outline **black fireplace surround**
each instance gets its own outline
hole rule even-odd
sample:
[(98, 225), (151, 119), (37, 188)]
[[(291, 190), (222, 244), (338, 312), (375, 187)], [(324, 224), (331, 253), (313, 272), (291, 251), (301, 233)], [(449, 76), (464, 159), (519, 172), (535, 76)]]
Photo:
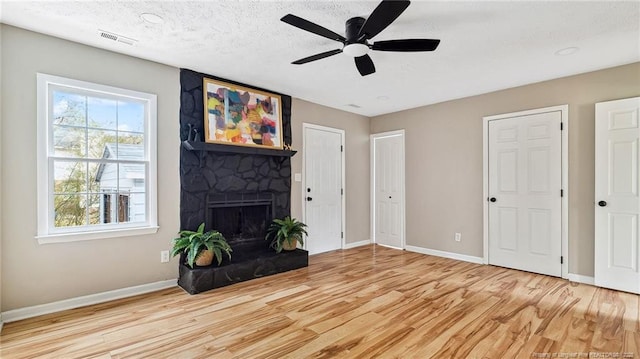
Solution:
[[(225, 146), (224, 151), (215, 151), (222, 145), (200, 144), (197, 151), (187, 142), (182, 143), (180, 159), (180, 172), (181, 186), (180, 209), (181, 229), (195, 230), (201, 223), (205, 222), (205, 230), (217, 230), (223, 234), (233, 249), (231, 262), (225, 257), (220, 267), (217, 262), (207, 267), (188, 268), (181, 257), (178, 284), (189, 293), (193, 294), (238, 282), (308, 266), (308, 252), (299, 249), (291, 252), (275, 253), (264, 238), (267, 229), (272, 220), (290, 215), (291, 174), (290, 156), (272, 156), (269, 150), (253, 153), (245, 153), (247, 148), (239, 147), (236, 154), (233, 144)], [(190, 129), (203, 134), (204, 110), (202, 89), (204, 77), (235, 83), (182, 68), (180, 76), (181, 90), (180, 137), (183, 142), (195, 136), (189, 136)], [(290, 119), (291, 115), (291, 97), (282, 94), (282, 127), (284, 144), (291, 145)]]

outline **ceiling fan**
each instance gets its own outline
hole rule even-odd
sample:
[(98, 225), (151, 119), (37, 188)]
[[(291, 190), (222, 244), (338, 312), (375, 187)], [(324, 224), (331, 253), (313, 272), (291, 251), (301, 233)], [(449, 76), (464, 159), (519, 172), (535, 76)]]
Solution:
[(365, 76), (375, 72), (375, 67), (372, 60), (368, 54), (368, 50), (402, 52), (410, 52), (433, 51), (438, 47), (440, 40), (434, 39), (409, 39), (380, 41), (369, 43), (368, 41), (385, 29), (399, 17), (410, 4), (410, 1), (383, 0), (374, 10), (368, 18), (354, 17), (346, 21), (345, 37), (314, 23), (294, 15), (288, 14), (281, 18), (281, 21), (310, 32), (342, 43), (342, 48), (320, 53), (294, 61), (292, 64), (302, 64), (318, 60), (341, 53), (354, 57), (356, 66), (361, 75)]

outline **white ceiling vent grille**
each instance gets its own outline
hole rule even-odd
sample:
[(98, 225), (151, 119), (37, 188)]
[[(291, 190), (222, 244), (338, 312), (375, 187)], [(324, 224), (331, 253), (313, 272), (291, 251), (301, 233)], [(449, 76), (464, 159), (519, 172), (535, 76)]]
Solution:
[(347, 104), (346, 106), (352, 107), (355, 108), (361, 108), (361, 106), (354, 104)]
[(114, 33), (102, 30), (98, 30), (98, 35), (103, 38), (114, 41), (122, 43), (129, 45), (134, 45), (137, 41), (137, 40), (120, 35), (118, 35)]

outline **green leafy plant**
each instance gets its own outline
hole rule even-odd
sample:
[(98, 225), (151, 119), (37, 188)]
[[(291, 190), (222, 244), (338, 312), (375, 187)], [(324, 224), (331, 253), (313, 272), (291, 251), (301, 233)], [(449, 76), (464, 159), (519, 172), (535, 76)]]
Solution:
[(173, 239), (172, 257), (184, 252), (186, 256), (186, 260), (189, 266), (193, 268), (195, 260), (202, 251), (206, 250), (210, 250), (214, 253), (219, 266), (222, 261), (222, 253), (226, 253), (230, 260), (232, 249), (226, 241), (223, 235), (217, 231), (210, 231), (204, 232), (205, 223), (201, 223), (197, 231), (183, 230), (178, 233), (179, 237)]
[(278, 253), (282, 251), (282, 249), (295, 249), (296, 243), (297, 242), (303, 245), (303, 235), (308, 235), (307, 231), (305, 230), (306, 224), (288, 216), (283, 219), (274, 219), (267, 231), (265, 239), (267, 240), (271, 240), (271, 247), (275, 249)]

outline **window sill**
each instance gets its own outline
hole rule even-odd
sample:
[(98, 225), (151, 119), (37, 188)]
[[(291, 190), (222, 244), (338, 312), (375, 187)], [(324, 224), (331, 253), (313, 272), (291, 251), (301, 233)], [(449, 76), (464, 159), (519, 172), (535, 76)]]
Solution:
[(55, 234), (36, 236), (39, 244), (44, 244), (61, 243), (82, 241), (89, 240), (110, 238), (132, 236), (144, 235), (157, 233), (159, 226), (147, 226), (149, 227), (125, 228), (99, 231)]

